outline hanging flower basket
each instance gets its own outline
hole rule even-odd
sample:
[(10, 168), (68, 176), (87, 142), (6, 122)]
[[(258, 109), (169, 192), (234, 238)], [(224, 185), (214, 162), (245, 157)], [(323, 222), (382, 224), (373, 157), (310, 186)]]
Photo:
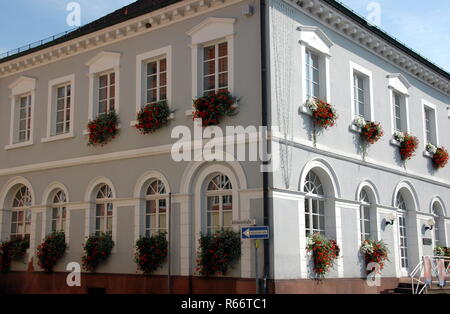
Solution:
[(21, 258), (25, 255), (26, 251), (29, 247), (29, 239), (15, 239), (13, 240), (5, 241), (0, 244), (0, 271), (3, 272), (9, 271), (12, 260)]
[(207, 276), (225, 274), (230, 270), (241, 255), (241, 242), (239, 233), (229, 230), (221, 230), (212, 235), (206, 235), (202, 234), (200, 235), (198, 256), (197, 263), (197, 271), (203, 276)]
[(326, 129), (334, 126), (338, 117), (336, 111), (332, 105), (321, 100), (316, 98), (312, 98), (307, 100), (305, 106), (311, 110), (314, 124)]
[(367, 271), (367, 266), (371, 263), (375, 263), (379, 265), (379, 272), (384, 268), (384, 262), (389, 260), (388, 257), (389, 250), (388, 252), (387, 246), (383, 241), (365, 240), (361, 245), (360, 251), (364, 256), (366, 268), (366, 271), (368, 274), (373, 272), (377, 268), (373, 267), (373, 268)]
[(65, 232), (55, 232), (45, 237), (44, 242), (37, 247), (37, 251), (38, 265), (47, 272), (51, 272), (54, 266), (57, 262), (64, 254), (66, 250), (67, 246), (65, 239)]
[(170, 119), (171, 112), (169, 107), (166, 101), (161, 101), (156, 103), (147, 105), (138, 112), (137, 117), (137, 122), (138, 122), (135, 126), (140, 132), (142, 134), (148, 134), (153, 132), (159, 129), (168, 123)]
[(95, 272), (95, 270), (99, 264), (107, 259), (111, 253), (114, 243), (110, 234), (106, 233), (102, 233), (98, 235), (92, 235), (87, 238), (86, 242), (83, 246), (84, 251), (84, 255), (82, 257), (82, 264), (84, 269), (91, 272)]
[(326, 237), (319, 233), (315, 233), (307, 238), (307, 245), (306, 249), (308, 253), (310, 253), (314, 263), (314, 273), (320, 278), (318, 279), (323, 279), (330, 269), (334, 267), (334, 264), (340, 253), (340, 248), (337, 244), (335, 240), (328, 240)]
[(400, 144), (399, 152), (403, 161), (406, 161), (410, 159), (415, 156), (415, 152), (419, 144), (419, 142), (418, 138), (407, 133), (403, 133), (402, 136), (394, 134), (394, 137)]
[(109, 142), (116, 137), (119, 132), (118, 126), (119, 122), (119, 118), (116, 112), (113, 109), (111, 112), (105, 113), (100, 114), (96, 119), (91, 121), (88, 123), (89, 139), (88, 146), (103, 146)]
[(373, 122), (369, 121), (362, 127), (361, 131), (361, 135), (364, 141), (369, 142), (367, 143), (373, 144), (377, 142), (384, 134), (383, 130), (380, 123), (376, 122)]
[(237, 114), (237, 99), (232, 96), (229, 91), (221, 90), (222, 91), (215, 92), (211, 94), (205, 95), (194, 100), (193, 101), (194, 112), (193, 113), (194, 119), (202, 119), (202, 123), (203, 127), (214, 125), (218, 125), (220, 120), (224, 116), (232, 116)]
[(143, 274), (151, 274), (160, 267), (165, 261), (167, 257), (168, 251), (168, 244), (165, 232), (161, 232), (153, 236), (147, 237), (142, 237), (137, 240), (136, 245), (135, 261), (137, 264), (139, 269), (145, 273)]
[(436, 169), (443, 168), (447, 165), (449, 158), (448, 151), (443, 147), (439, 147), (441, 148), (436, 148), (436, 151), (433, 156), (433, 163)]

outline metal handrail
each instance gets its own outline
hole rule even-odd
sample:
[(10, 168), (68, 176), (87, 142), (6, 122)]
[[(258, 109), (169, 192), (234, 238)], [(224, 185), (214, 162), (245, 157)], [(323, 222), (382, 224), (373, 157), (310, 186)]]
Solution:
[(0, 60), (7, 57), (18, 54), (23, 52), (40, 46), (55, 40), (64, 36), (74, 31), (79, 28), (75, 28), (70, 30), (63, 32), (57, 34), (43, 39), (18, 48), (16, 48), (6, 52), (0, 54)]
[[(413, 270), (410, 275), (411, 279), (412, 289), (412, 294), (421, 294), (427, 291), (429, 285), (421, 280), (423, 272), (424, 264), (424, 260), (425, 256), (423, 256), (421, 260), (418, 264)], [(450, 257), (444, 256), (430, 256), (432, 268), (431, 273), (432, 278), (438, 276), (437, 269), (437, 265), (436, 261), (441, 260), (448, 261), (449, 263), (446, 268), (446, 274), (450, 275)]]

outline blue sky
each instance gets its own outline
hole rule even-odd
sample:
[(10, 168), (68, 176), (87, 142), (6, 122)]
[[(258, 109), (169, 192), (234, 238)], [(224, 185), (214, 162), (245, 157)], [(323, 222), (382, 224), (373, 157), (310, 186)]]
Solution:
[[(51, 35), (70, 29), (66, 22), (67, 14), (66, 7), (69, 2), (76, 1), (81, 5), (81, 24), (85, 24), (128, 4), (135, 0), (16, 0), (12, 1), (0, 0), (0, 7), (1, 16), (0, 23), (0, 53), (44, 38)], [(377, 0), (381, 7), (381, 28), (397, 39), (439, 66), (450, 72), (450, 6), (447, 0), (429, 0), (425, 1), (413, 0)], [(339, 0), (344, 4), (365, 17), (371, 12), (367, 10), (367, 5), (375, 0)]]

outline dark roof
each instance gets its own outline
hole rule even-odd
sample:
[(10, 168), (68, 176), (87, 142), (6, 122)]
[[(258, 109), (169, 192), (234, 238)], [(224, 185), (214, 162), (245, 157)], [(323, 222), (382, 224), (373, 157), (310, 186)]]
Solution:
[[(21, 56), (29, 54), (76, 38), (111, 26), (139, 16), (159, 9), (172, 4), (183, 1), (184, 0), (139, 0), (131, 4), (115, 11), (82, 27), (63, 36), (44, 44), (22, 52), (0, 59), (0, 64)], [(322, 0), (359, 24), (363, 27), (379, 36), (397, 48), (446, 78), (450, 81), (450, 74), (403, 44), (377, 27), (369, 24), (365, 19), (335, 0)]]
[(172, 4), (183, 1), (184, 0), (138, 0), (111, 13), (77, 29), (67, 34), (49, 42), (24, 51), (19, 53), (8, 56), (0, 60), (0, 64), (16, 58), (62, 43), (97, 31), (151, 12)]

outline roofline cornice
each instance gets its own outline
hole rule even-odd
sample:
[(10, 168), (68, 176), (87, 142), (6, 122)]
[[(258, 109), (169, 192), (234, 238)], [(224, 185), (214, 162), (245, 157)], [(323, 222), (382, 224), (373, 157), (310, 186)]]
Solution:
[[(6, 77), (68, 58), (83, 53), (143, 34), (149, 32), (157, 30), (161, 28), (208, 12), (244, 1), (245, 0), (190, 0), (188, 1), (178, 2), (168, 6), (94, 32), (73, 39), (23, 56), (18, 57), (0, 64), (0, 78)], [(152, 26), (147, 28), (147, 23)]]
[(448, 96), (450, 96), (450, 80), (399, 49), (378, 35), (363, 27), (358, 23), (339, 11), (333, 7), (320, 0), (281, 0), (316, 20), (327, 27), (392, 64), (404, 70), (420, 81), (433, 88), (438, 90)]

